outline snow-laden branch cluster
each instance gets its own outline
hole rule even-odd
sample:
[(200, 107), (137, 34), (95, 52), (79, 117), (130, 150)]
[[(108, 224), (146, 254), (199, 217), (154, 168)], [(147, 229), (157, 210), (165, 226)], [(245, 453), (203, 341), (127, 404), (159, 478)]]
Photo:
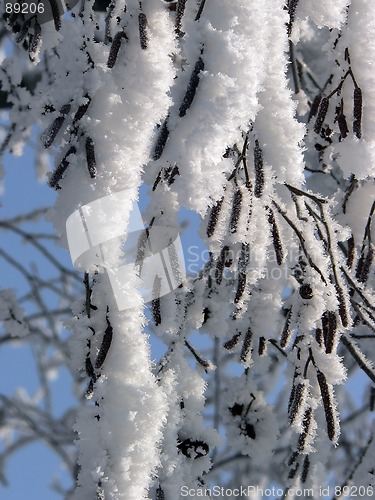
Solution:
[[(99, 199), (126, 190), (127, 195), (111, 206), (110, 221), (126, 240), (131, 211), (142, 184), (149, 184), (149, 201), (138, 243), (138, 263), (148, 240), (163, 226), (179, 231), (178, 214), (183, 207), (201, 215), (201, 235), (210, 257), (199, 274), (187, 277), (174, 291), (160, 298), (160, 277), (155, 278), (148, 327), (136, 266), (121, 275), (127, 307), (119, 312), (108, 276), (93, 264), (84, 269), (84, 295), (73, 305), (71, 348), (74, 365), (88, 375), (87, 404), (80, 408), (75, 428), (79, 436), (78, 485), (72, 498), (123, 499), (157, 498), (171, 500), (180, 497), (182, 486), (195, 489), (225, 482), (230, 487), (279, 484), (288, 496), (295, 487), (317, 488), (329, 479), (326, 471), (335, 464), (335, 483), (347, 485), (366, 476), (367, 486), (373, 486), (371, 434), (361, 435), (361, 459), (353, 470), (350, 449), (356, 438), (346, 431), (344, 415), (352, 411), (346, 398), (345, 382), (356, 366), (374, 383), (373, 343), (375, 333), (372, 222), (374, 201), (373, 49), (374, 15), (370, 0), (320, 2), (269, 0), (263, 2), (112, 0), (104, 16), (93, 9), (93, 0), (83, 0), (71, 16), (41, 27), (41, 38), (36, 23), (27, 26), (6, 15), (6, 24), (28, 49), (32, 63), (43, 71), (33, 93), (20, 86), (22, 71), (9, 59), (2, 65), (1, 80), (13, 103), (10, 128), (1, 149), (18, 147), (34, 122), (42, 123), (41, 146), (54, 152), (55, 165), (48, 182), (59, 193), (51, 219), (66, 246), (65, 224), (70, 214)], [(147, 331), (153, 331), (165, 345), (165, 354), (155, 366), (151, 362)], [(106, 245), (106, 264), (117, 269), (123, 257), (119, 240)], [(3, 320), (23, 323), (8, 293), (4, 294)], [(373, 402), (352, 418), (359, 434)], [(195, 338), (196, 331), (209, 336), (211, 349), (204, 352)], [(288, 382), (279, 382), (284, 372)]]

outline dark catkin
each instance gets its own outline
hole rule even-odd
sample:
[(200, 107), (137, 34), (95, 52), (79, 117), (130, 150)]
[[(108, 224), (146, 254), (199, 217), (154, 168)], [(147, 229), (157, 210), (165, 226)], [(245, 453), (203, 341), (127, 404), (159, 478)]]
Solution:
[(159, 485), (156, 491), (156, 500), (165, 500), (165, 497), (164, 492), (160, 485)]
[(305, 412), (303, 417), (302, 424), (303, 429), (301, 434), (300, 435), (298, 440), (297, 449), (300, 453), (304, 451), (305, 446), (312, 419), (313, 412), (311, 407), (308, 407)]
[(265, 337), (261, 336), (259, 339), (258, 348), (258, 355), (260, 356), (264, 356), (266, 353), (266, 346), (267, 346)]
[(271, 234), (276, 257), (277, 264), (280, 265), (283, 263), (284, 257), (284, 252), (283, 247), (281, 241), (280, 235), (276, 222), (273, 211), (269, 208), (268, 215), (268, 221), (271, 227)]
[(221, 251), (218, 260), (216, 267), (215, 274), (216, 282), (219, 286), (220, 285), (222, 280), (226, 259), (229, 250), (229, 246), (224, 246)]
[(299, 463), (297, 463), (295, 467), (290, 470), (288, 475), (288, 479), (294, 479), (294, 478), (296, 475), (299, 467)]
[(340, 286), (336, 284), (335, 289), (336, 287), (336, 295), (338, 300), (339, 306), (338, 311), (339, 309), (339, 313), (343, 327), (347, 327), (349, 323), (349, 318), (345, 299), (343, 291)]
[(59, 6), (57, 1), (55, 0), (49, 0), (50, 5), (53, 18), (54, 24), (56, 31), (59, 31), (61, 27), (61, 22)]
[(51, 177), (49, 182), (49, 186), (56, 189), (60, 189), (59, 182), (62, 178), (64, 174), (70, 163), (69, 164), (68, 158), (71, 154), (75, 154), (77, 149), (73, 146), (69, 148), (63, 159), (53, 173)]
[(263, 159), (263, 154), (262, 150), (259, 145), (259, 141), (255, 139), (254, 156), (254, 162), (255, 180), (254, 193), (255, 197), (260, 198), (262, 195), (264, 188), (265, 179), (264, 181)]
[(208, 238), (212, 237), (213, 235), (219, 219), (219, 217), (223, 203), (224, 199), (224, 195), (220, 200), (218, 200), (211, 210), (210, 215), (208, 221), (206, 233)]
[(232, 208), (229, 226), (229, 230), (231, 234), (233, 234), (237, 231), (237, 227), (241, 212), (242, 202), (243, 195), (240, 189), (237, 189), (234, 194), (233, 199)]
[(294, 451), (290, 456), (288, 460), (288, 466), (290, 466), (294, 464), (298, 458), (299, 457), (299, 453), (296, 451)]
[(322, 316), (322, 331), (326, 354), (332, 353), (334, 345), (337, 328), (337, 320), (335, 312), (331, 311), (325, 311)]
[(339, 128), (341, 136), (342, 139), (346, 138), (349, 132), (349, 130), (346, 119), (345, 115), (341, 113), (340, 112), (337, 116), (337, 121)]
[(87, 100), (87, 102), (83, 104), (80, 105), (73, 118), (73, 125), (76, 125), (77, 122), (81, 120), (81, 119), (86, 113), (89, 106), (91, 102), (91, 99), (87, 93), (85, 96), (85, 97)]
[(182, 22), (182, 18), (185, 12), (186, 0), (178, 0), (176, 10), (175, 30), (176, 34), (180, 35), (181, 33)]
[(240, 272), (238, 277), (238, 281), (237, 286), (236, 293), (234, 301), (236, 304), (240, 301), (242, 297), (246, 287), (246, 274)]
[(322, 348), (324, 344), (323, 333), (321, 328), (316, 328), (315, 333), (315, 339), (319, 346), (320, 347)]
[(28, 18), (30, 19), (26, 19), (22, 25), (18, 34), (17, 35), (16, 39), (17, 43), (21, 43), (24, 40), (28, 33), (28, 31), (31, 25), (32, 18)]
[(176, 285), (180, 285), (183, 281), (183, 278), (181, 273), (181, 269), (180, 260), (176, 252), (175, 246), (174, 245), (172, 241), (170, 241), (167, 250), (172, 271), (172, 272)]
[(161, 156), (164, 150), (167, 140), (169, 136), (168, 119), (166, 119), (160, 128), (158, 132), (158, 136), (153, 155), (153, 160), (158, 160)]
[(142, 50), (148, 49), (147, 48), (148, 44), (147, 25), (147, 19), (146, 15), (142, 12), (141, 12), (138, 17), (139, 30), (140, 44)]
[(289, 417), (289, 422), (291, 426), (294, 423), (298, 413), (304, 401), (305, 387), (304, 383), (299, 383), (293, 387), (291, 394), (289, 407), (288, 411)]
[(317, 374), (317, 378), (323, 402), (323, 405), (326, 419), (327, 431), (328, 436), (331, 441), (336, 438), (335, 423), (334, 409), (332, 400), (327, 381), (325, 376), (322, 372), (318, 371)]
[(177, 165), (176, 164), (173, 168), (168, 171), (167, 180), (168, 186), (172, 185), (174, 182), (176, 177), (180, 175), (179, 169)]
[(107, 65), (108, 68), (113, 68), (116, 62), (122, 39), (128, 40), (127, 36), (126, 35), (122, 30), (115, 35), (111, 46), (108, 58)]
[(242, 347), (240, 356), (240, 360), (243, 362), (247, 362), (248, 356), (251, 349), (252, 341), (252, 336), (253, 336), (252, 332), (250, 328), (248, 328), (247, 332), (246, 332)]
[(241, 333), (237, 333), (233, 335), (233, 337), (224, 343), (223, 346), (226, 350), (232, 350), (239, 342), (240, 336), (241, 338)]
[(281, 335), (280, 346), (282, 348), (284, 348), (289, 344), (292, 333), (292, 329), (290, 327), (290, 322), (292, 310), (291, 308), (287, 310), (283, 330)]
[(308, 121), (310, 121), (313, 116), (316, 116), (317, 112), (318, 112), (319, 106), (321, 102), (322, 97), (321, 94), (318, 94), (314, 99), (311, 105)]
[(42, 41), (42, 32), (41, 27), (37, 20), (35, 20), (34, 27), (34, 32), (31, 40), (29, 46), (29, 56), (31, 61), (35, 61), (35, 55), (39, 49)]
[(361, 130), (362, 116), (362, 93), (361, 88), (357, 87), (354, 89), (353, 102), (353, 132), (356, 136), (357, 138), (361, 138), (362, 134)]
[(161, 314), (160, 299), (161, 283), (161, 279), (159, 276), (155, 276), (153, 284), (152, 295), (153, 297), (151, 305), (152, 313), (155, 325), (157, 326), (161, 324)]
[(98, 369), (102, 366), (106, 358), (110, 348), (112, 342), (113, 334), (113, 329), (108, 319), (108, 317), (106, 317), (107, 327), (104, 333), (100, 349), (95, 362), (95, 368)]
[(153, 185), (152, 190), (153, 191), (155, 191), (157, 187), (160, 182), (162, 177), (162, 173), (163, 169), (161, 169), (158, 174)]
[(328, 110), (329, 105), (329, 101), (328, 98), (324, 97), (321, 101), (319, 108), (318, 114), (315, 123), (314, 128), (315, 134), (319, 134), (321, 130), (323, 124)]
[(356, 273), (356, 276), (359, 282), (364, 283), (367, 281), (373, 260), (373, 249), (371, 245), (372, 244), (370, 244), (367, 250), (366, 256), (363, 251), (358, 262)]
[(355, 237), (351, 236), (348, 241), (348, 245), (347, 264), (348, 268), (351, 269), (354, 261), (355, 253), (355, 245), (354, 238)]
[(89, 355), (87, 355), (85, 361), (85, 369), (87, 376), (93, 380), (94, 383), (97, 379), (91, 359)]
[(293, 24), (295, 17), (295, 13), (299, 0), (289, 0), (288, 4), (289, 22), (287, 26), (287, 33), (289, 37), (291, 34)]
[(53, 143), (64, 122), (65, 118), (63, 115), (59, 115), (45, 131), (41, 134), (41, 138), (42, 146), (46, 149), (50, 147)]
[(92, 179), (96, 177), (96, 161), (94, 144), (93, 140), (89, 137), (87, 137), (85, 146), (86, 152), (86, 158), (89, 174)]
[(306, 482), (309, 470), (310, 464), (309, 456), (305, 456), (305, 458), (303, 462), (301, 477), (301, 482), (304, 483)]
[(238, 267), (239, 271), (243, 273), (247, 273), (250, 260), (250, 248), (248, 243), (242, 243), (241, 248), (240, 256), (238, 260)]
[(179, 109), (179, 116), (181, 117), (185, 116), (187, 111), (190, 107), (194, 99), (199, 82), (199, 76), (200, 72), (204, 70), (204, 64), (203, 60), (200, 56), (196, 63), (193, 71), (182, 103)]

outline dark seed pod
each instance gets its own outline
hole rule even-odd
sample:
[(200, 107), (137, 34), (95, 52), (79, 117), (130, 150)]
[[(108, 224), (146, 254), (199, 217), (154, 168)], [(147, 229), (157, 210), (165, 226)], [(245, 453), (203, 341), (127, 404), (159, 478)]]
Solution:
[(259, 339), (258, 350), (258, 355), (261, 356), (265, 355), (266, 351), (266, 340), (262, 335)]
[(186, 0), (178, 0), (176, 10), (175, 30), (175, 31), (177, 35), (181, 34), (182, 17), (183, 17), (185, 10)]
[(355, 237), (351, 236), (348, 241), (348, 246), (347, 265), (349, 269), (351, 269), (354, 261), (355, 251), (355, 245), (354, 238)]
[(201, 440), (193, 440), (189, 438), (181, 442), (177, 447), (181, 452), (186, 457), (195, 459), (203, 457), (207, 455), (209, 451), (209, 447), (208, 444)]
[(60, 16), (64, 13), (62, 11), (60, 14), (59, 6), (56, 0), (48, 0), (50, 4), (53, 18), (54, 24), (56, 31), (59, 31), (61, 27), (61, 20)]
[(271, 233), (276, 257), (277, 265), (281, 265), (284, 259), (284, 252), (283, 247), (281, 241), (280, 235), (276, 222), (274, 215), (272, 210), (270, 209), (268, 213), (268, 221), (271, 227)]
[(67, 158), (72, 154), (76, 154), (76, 148), (73, 146), (69, 148), (63, 159), (59, 165), (55, 170), (53, 173), (49, 182), (50, 187), (57, 189), (60, 189), (59, 182), (62, 178), (64, 174), (70, 163), (69, 162)]
[(75, 114), (73, 118), (73, 125), (76, 125), (77, 122), (81, 120), (81, 118), (85, 115), (90, 104), (91, 103), (91, 99), (87, 93), (84, 97), (88, 100), (87, 101), (85, 104), (81, 104)]
[(142, 50), (148, 49), (147, 48), (148, 44), (147, 25), (147, 19), (146, 15), (142, 12), (141, 12), (138, 17), (139, 28), (140, 44)]
[(152, 191), (156, 191), (154, 190), (156, 189), (158, 185), (161, 180), (162, 176), (162, 173), (163, 169), (161, 169), (158, 174), (153, 185), (152, 190)]
[(96, 177), (96, 160), (95, 153), (94, 144), (93, 140), (89, 137), (87, 137), (85, 146), (86, 150), (86, 158), (89, 174), (92, 179)]
[(165, 500), (165, 497), (164, 492), (161, 487), (160, 485), (159, 485), (156, 491), (156, 500)]
[(281, 336), (280, 345), (281, 348), (285, 348), (289, 343), (291, 335), (292, 335), (292, 331), (290, 327), (290, 322), (292, 310), (291, 308), (287, 310), (286, 315), (284, 326)]
[(199, 82), (199, 75), (201, 71), (204, 71), (204, 62), (200, 56), (196, 63), (193, 71), (188, 85), (187, 90), (182, 103), (179, 109), (179, 116), (181, 117), (185, 116), (187, 111), (190, 107), (194, 99)]
[(240, 356), (240, 360), (245, 363), (246, 362), (247, 362), (249, 351), (250, 353), (252, 342), (252, 332), (250, 328), (249, 327), (245, 335)]
[(251, 439), (255, 440), (256, 438), (256, 434), (255, 429), (253, 424), (246, 422), (241, 425), (241, 430), (243, 434), (244, 434)]
[(306, 389), (305, 385), (301, 382), (294, 386), (293, 387), (291, 394), (289, 407), (288, 411), (289, 415), (289, 422), (291, 426), (294, 423), (300, 409), (304, 402), (305, 389)]
[(353, 126), (353, 131), (357, 138), (361, 138), (362, 133), (361, 133), (362, 111), (362, 93), (361, 88), (357, 87), (354, 89), (353, 104), (353, 119), (354, 117)]
[(287, 33), (289, 37), (291, 34), (293, 24), (295, 17), (295, 13), (299, 0), (289, 0), (288, 3), (289, 22), (287, 26)]
[(259, 145), (259, 141), (255, 139), (254, 156), (254, 160), (255, 180), (254, 193), (255, 197), (260, 198), (262, 195), (264, 188), (265, 178), (264, 180), (263, 159), (263, 154), (262, 150)]
[(169, 135), (168, 122), (168, 118), (166, 118), (162, 126), (160, 127), (157, 141), (155, 147), (153, 156), (153, 160), (157, 160), (161, 157)]
[(168, 176), (168, 181), (167, 179), (168, 186), (172, 185), (174, 183), (175, 179), (176, 176), (180, 175), (178, 166), (176, 164), (170, 171), (169, 175)]
[(216, 267), (215, 274), (216, 282), (219, 286), (220, 285), (222, 280), (223, 274), (224, 269), (227, 256), (229, 250), (229, 246), (224, 246), (221, 251)]
[(294, 468), (290, 470), (288, 475), (288, 479), (294, 479), (294, 478), (296, 475), (299, 467), (299, 463), (297, 463), (295, 467), (296, 468)]
[(312, 408), (310, 407), (305, 411), (302, 423), (303, 430), (299, 437), (297, 447), (297, 449), (300, 453), (304, 451), (305, 446), (312, 419)]
[(230, 412), (234, 417), (242, 415), (244, 410), (244, 405), (239, 403), (235, 403), (232, 407), (228, 407)]
[(325, 311), (322, 317), (322, 330), (326, 353), (332, 353), (334, 345), (335, 340), (335, 336), (337, 328), (337, 321), (336, 314), (332, 311)]
[(240, 333), (236, 333), (230, 340), (226, 341), (223, 345), (224, 348), (228, 350), (232, 350), (238, 343), (241, 335)]
[(336, 436), (335, 423), (335, 419), (333, 403), (331, 399), (331, 395), (330, 393), (328, 384), (325, 376), (322, 372), (318, 371), (317, 374), (317, 378), (323, 402), (323, 405), (325, 413), (327, 428), (327, 433), (330, 440), (335, 440)]
[(343, 327), (347, 327), (349, 323), (349, 317), (347, 309), (346, 303), (342, 289), (336, 284), (335, 289), (336, 287), (336, 293), (339, 304), (339, 313)]
[(220, 200), (218, 200), (211, 210), (210, 216), (209, 216), (207, 228), (206, 233), (209, 238), (213, 236), (216, 227), (221, 210), (224, 199), (224, 195)]
[(233, 199), (232, 209), (230, 221), (229, 226), (229, 230), (231, 234), (233, 234), (237, 231), (237, 227), (241, 211), (242, 203), (242, 193), (240, 189), (237, 189), (234, 194)]
[(95, 368), (98, 369), (102, 366), (106, 358), (112, 342), (113, 333), (113, 329), (108, 319), (108, 317), (106, 317), (107, 327), (104, 333), (101, 346), (95, 362)]
[(318, 114), (315, 123), (314, 128), (315, 134), (319, 134), (323, 125), (328, 109), (329, 106), (329, 102), (328, 98), (324, 97), (321, 101)]
[(88, 386), (86, 390), (85, 396), (88, 400), (89, 399), (92, 397), (94, 390), (94, 383), (92, 379), (90, 379)]
[(17, 43), (20, 43), (24, 40), (28, 33), (28, 31), (31, 25), (32, 18), (29, 18), (24, 21), (17, 35), (16, 40)]
[(44, 148), (46, 149), (50, 147), (54, 141), (64, 122), (65, 118), (62, 114), (55, 119), (52, 123), (41, 135), (41, 141)]
[(311, 118), (317, 114), (322, 97), (321, 94), (318, 94), (314, 99), (311, 106), (309, 115), (308, 120), (309, 122)]
[(315, 333), (315, 339), (319, 346), (319, 347), (323, 347), (324, 344), (323, 333), (321, 328), (316, 328)]
[(94, 368), (92, 364), (91, 359), (89, 355), (87, 355), (85, 361), (85, 366), (86, 374), (91, 378), (93, 382), (95, 382), (97, 378), (95, 373)]
[(29, 46), (29, 57), (32, 62), (35, 60), (35, 55), (38, 51), (40, 47), (42, 40), (42, 32), (41, 27), (37, 20), (35, 20), (34, 25), (34, 32), (31, 40)]
[(310, 464), (309, 456), (306, 456), (303, 462), (303, 464), (301, 476), (301, 482), (304, 483), (306, 482), (309, 470)]
[(343, 139), (346, 138), (346, 137), (349, 132), (349, 131), (345, 115), (341, 113), (337, 115), (337, 121), (339, 128), (341, 136)]
[(299, 456), (299, 453), (296, 451), (294, 451), (290, 456), (288, 462), (288, 466), (292, 466), (295, 463)]
[(169, 258), (171, 268), (174, 279), (176, 284), (179, 285), (183, 282), (183, 278), (181, 272), (181, 268), (180, 261), (176, 252), (175, 246), (174, 245), (172, 241), (170, 241), (167, 250)]
[(308, 283), (307, 285), (306, 283), (302, 285), (299, 290), (300, 295), (302, 298), (307, 300), (312, 298), (313, 296), (313, 292), (312, 288)]
[(358, 262), (357, 270), (356, 274), (359, 282), (364, 283), (367, 281), (372, 263), (373, 259), (373, 249), (370, 243), (365, 257), (364, 253), (363, 252)]
[(127, 41), (128, 39), (126, 35), (122, 30), (115, 35), (111, 46), (108, 58), (107, 65), (108, 68), (113, 68), (116, 62), (118, 54), (121, 44), (121, 42), (123, 38)]
[(162, 323), (161, 322), (161, 316), (160, 299), (161, 283), (161, 279), (159, 276), (155, 276), (153, 286), (152, 295), (153, 297), (151, 306), (152, 310), (153, 318), (156, 326), (157, 326)]
[(246, 274), (242, 273), (239, 273), (238, 277), (238, 281), (234, 303), (238, 303), (242, 297), (246, 287)]

